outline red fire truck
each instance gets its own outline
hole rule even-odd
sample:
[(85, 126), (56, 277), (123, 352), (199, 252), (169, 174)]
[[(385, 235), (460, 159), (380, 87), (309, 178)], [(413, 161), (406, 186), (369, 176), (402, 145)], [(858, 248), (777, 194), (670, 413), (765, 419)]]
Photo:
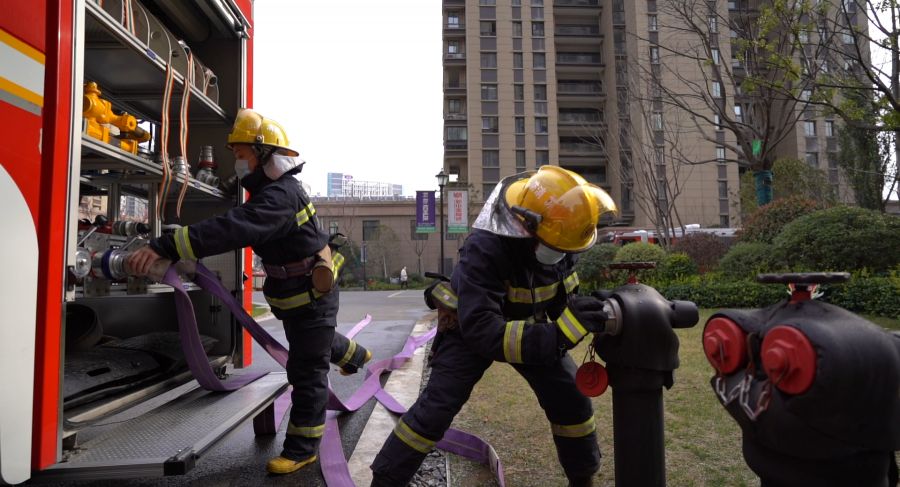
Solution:
[[(6, 232), (0, 243), (8, 273), (0, 285), (0, 302), (5, 311), (0, 333), (0, 368), (5, 376), (0, 422), (0, 483), (20, 483), (32, 477), (86, 478), (176, 474), (184, 472), (217, 441), (243, 421), (270, 412), (272, 401), (287, 387), (283, 376), (265, 377), (231, 394), (212, 394), (198, 388), (185, 365), (180, 347), (172, 288), (123, 273), (123, 256), (151, 237), (227, 210), (240, 202), (243, 194), (226, 181), (234, 170), (223, 144), (238, 108), (252, 105), (253, 0), (15, 0), (3, 3), (0, 18), (0, 211)], [(186, 282), (210, 364), (222, 375), (250, 364), (250, 339), (216, 299)], [(252, 274), (248, 250), (203, 259), (231, 292), (249, 306), (251, 289), (244, 276)]]

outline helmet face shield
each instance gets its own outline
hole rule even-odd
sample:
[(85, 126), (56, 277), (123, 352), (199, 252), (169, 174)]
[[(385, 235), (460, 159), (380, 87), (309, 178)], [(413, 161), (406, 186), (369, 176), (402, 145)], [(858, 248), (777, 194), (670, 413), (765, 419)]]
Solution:
[(533, 234), (526, 228), (521, 218), (514, 214), (506, 203), (504, 196), (511, 185), (521, 184), (522, 181), (527, 181), (529, 177), (536, 172), (531, 171), (508, 176), (496, 185), (491, 193), (485, 201), (481, 211), (473, 224), (473, 228), (484, 230), (497, 235), (516, 238), (532, 238)]

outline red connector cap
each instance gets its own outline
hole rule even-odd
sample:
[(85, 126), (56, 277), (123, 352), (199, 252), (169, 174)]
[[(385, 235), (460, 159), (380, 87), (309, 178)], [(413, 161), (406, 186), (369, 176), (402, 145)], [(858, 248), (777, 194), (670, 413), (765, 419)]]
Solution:
[(784, 325), (780, 325), (773, 328), (765, 335), (761, 348), (761, 357), (763, 368), (771, 381), (782, 392), (790, 394), (802, 394), (810, 388), (815, 378), (816, 370), (816, 352), (806, 335), (796, 328)]
[(607, 389), (609, 382), (607, 371), (600, 363), (592, 361), (588, 361), (579, 366), (575, 378), (577, 387), (582, 394), (588, 397), (596, 397), (602, 395)]
[(747, 357), (746, 334), (742, 328), (730, 319), (722, 317), (715, 317), (707, 322), (703, 334), (703, 345), (706, 356), (711, 365), (720, 373), (729, 374), (746, 364)]

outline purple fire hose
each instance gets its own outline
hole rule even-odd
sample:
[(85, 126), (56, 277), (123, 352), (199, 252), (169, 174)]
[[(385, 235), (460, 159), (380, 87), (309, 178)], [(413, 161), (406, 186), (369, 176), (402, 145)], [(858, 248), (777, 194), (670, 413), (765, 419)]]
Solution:
[[(337, 419), (338, 413), (355, 411), (373, 397), (392, 413), (401, 415), (407, 410), (380, 386), (380, 374), (400, 367), (412, 357), (413, 351), (435, 337), (436, 328), (422, 335), (408, 338), (401, 352), (391, 358), (378, 361), (368, 366), (363, 384), (345, 401), (341, 401), (329, 387), (329, 398), (325, 432), (320, 447), (320, 465), (327, 485), (334, 487), (355, 487), (343, 453)], [(191, 301), (174, 266), (167, 270), (162, 282), (174, 288), (180, 336), (187, 363), (194, 377), (203, 388), (214, 391), (234, 391), (267, 373), (241, 374), (224, 381), (220, 380), (210, 366), (201, 341)], [(275, 361), (285, 368), (288, 355), (287, 349), (268, 333), (245, 311), (211, 271), (198, 262), (193, 281), (203, 289), (222, 300), (238, 321)], [(506, 487), (501, 461), (492, 446), (478, 437), (455, 429), (449, 429), (436, 447), (482, 463), (490, 467), (501, 487)], [(276, 401), (276, 418), (280, 420), (289, 406), (290, 396), (287, 392)], [(351, 339), (372, 321), (368, 315), (346, 334)]]

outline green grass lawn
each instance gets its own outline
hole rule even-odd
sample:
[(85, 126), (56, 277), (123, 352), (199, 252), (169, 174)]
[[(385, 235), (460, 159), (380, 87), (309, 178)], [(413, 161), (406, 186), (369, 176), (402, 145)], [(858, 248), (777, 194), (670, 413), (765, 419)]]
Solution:
[(270, 309), (268, 306), (253, 304), (253, 309), (251, 315), (254, 319), (270, 311)]
[[(741, 433), (737, 425), (720, 405), (708, 383), (714, 372), (706, 359), (701, 346), (702, 327), (713, 310), (702, 310), (699, 324), (693, 328), (677, 330), (680, 341), (681, 367), (675, 371), (675, 383), (672, 389), (664, 392), (666, 461), (668, 486), (756, 486), (759, 482), (744, 462), (741, 451)], [(507, 364), (495, 363), (486, 373), (454, 422), (453, 427), (477, 434), (494, 446), (503, 462), (508, 486), (566, 486), (566, 480), (558, 463), (548, 424), (533, 394), (523, 379)], [(603, 457), (596, 485), (614, 486), (614, 473), (611, 390), (593, 400), (600, 446)], [(486, 468), (451, 454), (451, 485), (492, 487), (495, 483)], [(887, 328), (900, 329), (900, 321), (883, 318), (872, 320)], [(586, 342), (570, 352), (578, 364), (584, 355)]]

